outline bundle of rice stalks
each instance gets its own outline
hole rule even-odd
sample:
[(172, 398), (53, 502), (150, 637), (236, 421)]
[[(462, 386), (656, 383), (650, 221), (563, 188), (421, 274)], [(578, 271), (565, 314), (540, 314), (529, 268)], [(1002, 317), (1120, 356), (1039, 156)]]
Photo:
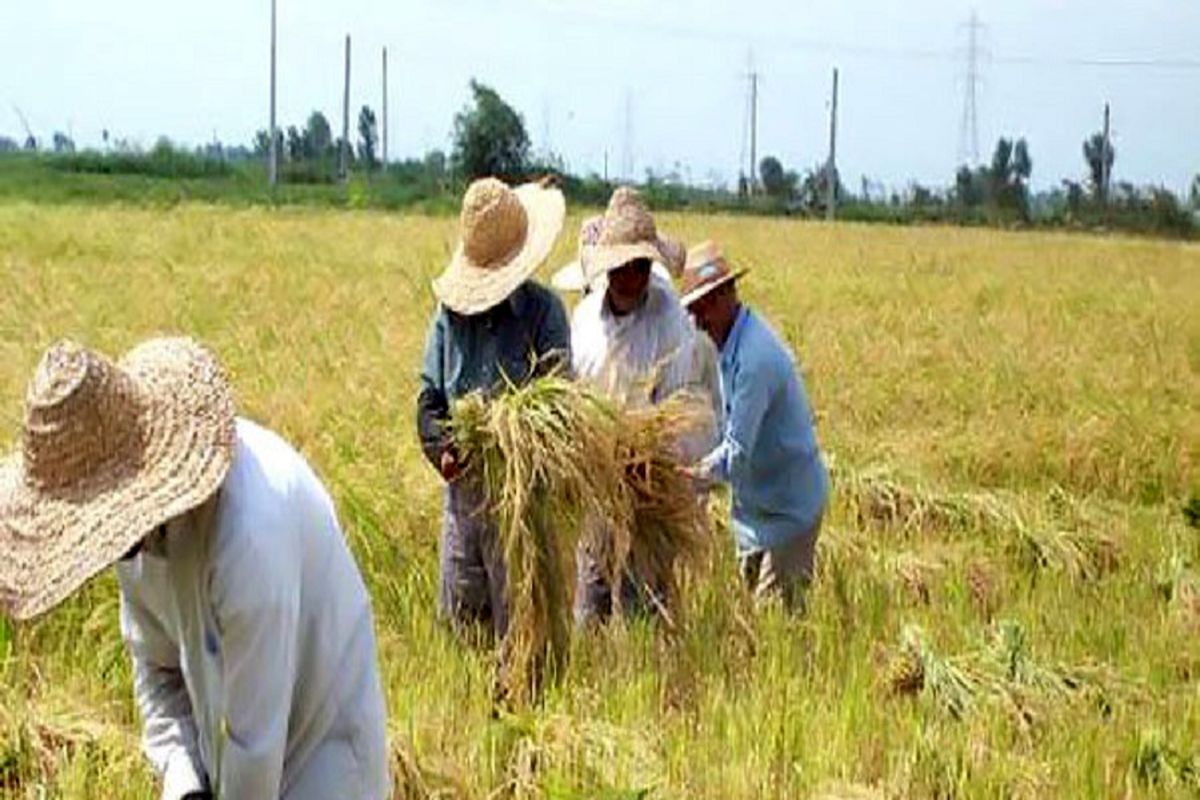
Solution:
[(1020, 517), (1011, 505), (996, 495), (984, 492), (960, 493), (934, 491), (923, 487), (908, 485), (898, 479), (886, 468), (876, 467), (860, 470), (846, 467), (835, 461), (832, 470), (838, 496), (847, 504), (861, 527), (897, 529), (907, 535), (953, 531), (989, 531), (1010, 529)]
[(496, 520), (507, 567), (509, 628), (502, 650), (501, 691), (517, 706), (533, 701), (540, 693), (544, 667), (554, 668), (562, 662), (569, 644), (574, 554), (583, 530), (589, 538), (584, 545), (601, 560), (612, 585), (625, 574), (654, 587), (672, 587), (675, 566), (681, 555), (696, 552), (705, 538), (705, 511), (699, 503), (692, 479), (685, 474), (675, 444), (702, 416), (702, 404), (684, 396), (644, 410), (627, 411), (586, 386), (551, 374), (488, 399), (475, 393), (455, 403), (449, 431), (471, 474), (464, 479), (481, 481), (488, 508)]
[(629, 509), (626, 503), (617, 454), (617, 419), (611, 408), (569, 381), (551, 375), (486, 399), (478, 392), (456, 402), (449, 428), (459, 454), (471, 472), (463, 480), (480, 480), (489, 507), (480, 512), (494, 514), (506, 563), (509, 627), (502, 648), (501, 690), (510, 703), (525, 704), (539, 696), (545, 668), (555, 669), (565, 656), (569, 643), (573, 557), (581, 521), (591, 512), (612, 519), (618, 529), (628, 530)]
[[(628, 538), (628, 552), (624, 556), (614, 547), (617, 560), (609, 566), (616, 573), (627, 569), (633, 578), (669, 598), (676, 594), (677, 568), (685, 561), (694, 561), (702, 556), (709, 540), (708, 514), (693, 479), (684, 472), (678, 445), (682, 439), (712, 420), (706, 402), (686, 394), (678, 394), (658, 405), (625, 411), (619, 431), (619, 458), (623, 465), (622, 474), (632, 512), (632, 530)], [(670, 617), (664, 607), (658, 611), (669, 621)]]
[(931, 646), (923, 630), (917, 625), (907, 625), (902, 631), (900, 645), (889, 668), (888, 683), (893, 694), (910, 695), (927, 694), (955, 719), (960, 719), (973, 706), (977, 696), (984, 688), (984, 679), (964, 661), (943, 657)]
[(1034, 707), (1089, 698), (1106, 716), (1111, 710), (1111, 691), (1104, 681), (1105, 669), (1048, 665), (1034, 659), (1025, 627), (1017, 621), (1003, 620), (993, 628), (991, 638), (982, 648), (954, 657), (942, 656), (931, 647), (922, 629), (912, 625), (905, 628), (889, 669), (888, 680), (892, 694), (911, 695), (927, 693), (951, 716), (958, 719), (982, 701), (998, 705), (1025, 728), (1035, 721)]
[[(645, 734), (592, 719), (562, 715), (507, 715), (502, 718), (510, 738), (504, 759), (507, 763), (504, 781), (487, 797), (508, 800), (562, 796), (579, 797), (649, 797), (663, 772), (657, 744)], [(554, 776), (570, 775), (571, 791), (556, 792), (551, 789)]]
[(1099, 531), (1084, 529), (1063, 528), (1053, 524), (1043, 525), (1027, 525), (1022, 523), (1014, 528), (1014, 535), (1010, 547), (1027, 568), (1034, 571), (1049, 570), (1063, 573), (1075, 579), (1094, 579), (1115, 570), (1119, 562), (1119, 550), (1116, 540)]

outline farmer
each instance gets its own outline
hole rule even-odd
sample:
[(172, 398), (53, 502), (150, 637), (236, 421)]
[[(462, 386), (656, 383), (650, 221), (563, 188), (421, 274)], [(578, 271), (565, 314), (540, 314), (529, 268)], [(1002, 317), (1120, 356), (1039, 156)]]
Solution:
[(143, 749), (162, 779), (162, 797), (313, 800), (349, 796), (381, 800), (389, 795), (384, 704), (377, 667), (372, 615), (366, 588), (340, 529), (330, 497), (303, 457), (272, 432), (235, 415), (231, 387), (210, 352), (189, 339), (154, 339), (135, 348), (118, 363), (67, 341), (47, 350), (28, 389), (21, 451), (0, 463), (0, 604), (18, 621), (34, 617), (64, 601), (94, 575), (115, 563), (120, 590), (121, 628), (132, 658), (135, 696), (144, 722)]
[(555, 294), (531, 280), (531, 276), (550, 253), (564, 220), (565, 204), (561, 191), (531, 183), (512, 189), (494, 178), (473, 182), (465, 194), (460, 222), (461, 242), (448, 267), (432, 286), (438, 301), (425, 349), (417, 407), (418, 429), (425, 455), (445, 481), (444, 516), (440, 547), (440, 614), (461, 632), (476, 623), (488, 624), (498, 640), (506, 633), (505, 566), (494, 518), (482, 512), (485, 501), (481, 477), (460, 461), (445, 428), (453, 401), (473, 391), (494, 392), (509, 384), (523, 385), (537, 376), (570, 363), (569, 329), (565, 309)]
[(816, 437), (811, 407), (789, 350), (767, 323), (738, 300), (737, 281), (746, 271), (733, 271), (716, 244), (708, 241), (690, 250), (684, 272), (682, 302), (720, 349), (720, 364), (726, 409), (724, 435), (719, 445), (701, 461), (695, 472), (703, 480), (727, 481), (732, 487), (732, 525), (743, 581), (758, 598), (778, 595), (788, 608), (803, 609), (804, 589), (812, 582), (815, 546), (827, 501), (829, 482)]
[[(680, 391), (692, 391), (709, 399), (716, 420), (722, 413), (720, 378), (715, 347), (696, 328), (681, 305), (670, 279), (656, 272), (653, 265), (672, 262), (671, 250), (658, 235), (654, 220), (641, 196), (632, 188), (620, 188), (613, 194), (593, 244), (580, 249), (587, 285), (596, 288), (576, 306), (571, 323), (575, 374), (629, 408), (659, 403)], [(584, 547), (579, 553), (575, 616), (583, 624), (609, 617), (614, 606), (610, 581), (598, 558)], [(632, 611), (651, 611), (663, 608), (665, 587), (646, 585), (640, 576), (626, 576), (622, 579), (620, 602)], [(716, 443), (717, 426), (695, 432), (679, 445), (686, 461), (696, 460)]]

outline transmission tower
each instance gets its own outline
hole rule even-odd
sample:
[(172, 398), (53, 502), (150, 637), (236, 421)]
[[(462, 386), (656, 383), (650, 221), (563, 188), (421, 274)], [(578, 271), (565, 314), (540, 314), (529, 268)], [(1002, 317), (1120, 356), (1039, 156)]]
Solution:
[(981, 54), (979, 38), (984, 27), (980, 22), (976, 11), (972, 10), (970, 18), (966, 25), (968, 40), (966, 54), (967, 58), (964, 101), (960, 132), (958, 160), (960, 164), (967, 163), (974, 165), (979, 163), (979, 147), (977, 101), (977, 87), (980, 82), (979, 61)]

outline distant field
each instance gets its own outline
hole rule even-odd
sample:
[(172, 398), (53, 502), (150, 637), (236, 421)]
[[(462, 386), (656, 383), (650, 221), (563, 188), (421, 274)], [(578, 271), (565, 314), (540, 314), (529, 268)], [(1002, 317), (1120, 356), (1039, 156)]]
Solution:
[[(331, 487), (375, 601), (400, 796), (611, 798), (1190, 796), (1200, 792), (1200, 536), (1183, 509), (1200, 498), (1200, 246), (1139, 240), (942, 228), (890, 228), (664, 214), (659, 227), (693, 242), (713, 235), (749, 273), (743, 294), (775, 323), (798, 353), (834, 468), (837, 496), (821, 545), (812, 614), (803, 622), (753, 610), (737, 590), (723, 522), (709, 565), (686, 581), (682, 629), (673, 637), (639, 624), (578, 638), (568, 674), (537, 714), (491, 721), (488, 655), (462, 646), (433, 621), (440, 484), (420, 456), (413, 425), (416, 374), (433, 300), (428, 285), (451, 253), (455, 220), (370, 212), (238, 210), (191, 205), (154, 210), (0, 203), (0, 446), (12, 446), (25, 385), (44, 346), (63, 335), (115, 353), (156, 332), (185, 332), (208, 342), (230, 368), (243, 412), (278, 429), (305, 452)], [(149, 798), (156, 787), (137, 750), (138, 724), (117, 625), (115, 582), (108, 576), (41, 623), (16, 629), (0, 621), (0, 797)], [(572, 256), (577, 220), (570, 220), (553, 263)]]

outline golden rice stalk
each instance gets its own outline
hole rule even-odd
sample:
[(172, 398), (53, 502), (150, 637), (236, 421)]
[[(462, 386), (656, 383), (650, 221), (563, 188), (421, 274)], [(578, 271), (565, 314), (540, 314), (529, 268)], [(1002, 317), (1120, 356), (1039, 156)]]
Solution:
[(491, 513), (495, 516), (508, 570), (509, 629), (502, 650), (501, 690), (516, 705), (532, 702), (540, 695), (544, 667), (556, 668), (566, 656), (570, 629), (574, 555), (586, 520), (600, 520), (603, 524), (585, 526), (598, 539), (585, 544), (598, 555), (611, 579), (626, 573), (653, 585), (672, 586), (674, 569), (682, 554), (694, 554), (706, 538), (705, 512), (674, 448), (679, 438), (698, 424), (700, 403), (684, 397), (645, 410), (627, 411), (588, 387), (551, 374), (491, 398), (476, 393), (457, 401), (449, 430), (474, 479), (480, 479)]
[(624, 412), (619, 432), (619, 456), (623, 464), (622, 474), (632, 513), (632, 529), (628, 535), (628, 554), (611, 565), (615, 575), (627, 571), (636, 579), (673, 597), (677, 588), (677, 568), (685, 562), (694, 561), (705, 552), (710, 535), (707, 510), (693, 480), (680, 468), (685, 466), (677, 447), (682, 439), (712, 423), (707, 402), (688, 394), (677, 394), (662, 403)]
[(552, 375), (487, 399), (476, 393), (460, 399), (453, 409), (450, 431), (459, 452), (471, 471), (466, 480), (481, 480), (489, 508), (497, 523), (507, 568), (508, 631), (502, 647), (501, 691), (510, 702), (521, 706), (539, 697), (545, 669), (555, 670), (567, 654), (571, 618), (571, 569), (581, 520), (589, 513), (600, 513), (628, 529), (617, 455), (616, 418), (609, 408), (571, 382)]

